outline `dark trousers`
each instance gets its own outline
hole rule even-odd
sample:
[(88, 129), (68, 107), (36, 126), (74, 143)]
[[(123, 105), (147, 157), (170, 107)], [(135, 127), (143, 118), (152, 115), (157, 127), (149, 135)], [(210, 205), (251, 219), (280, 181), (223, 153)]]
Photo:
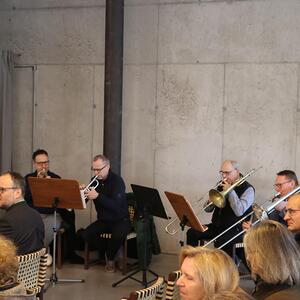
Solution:
[(102, 233), (111, 233), (111, 238), (107, 241), (106, 250), (106, 255), (108, 260), (113, 260), (118, 250), (122, 245), (125, 241), (126, 237), (130, 230), (130, 224), (128, 218), (115, 222), (105, 222), (98, 220), (89, 225), (86, 229), (80, 232), (83, 239), (89, 242), (100, 238), (99, 235)]

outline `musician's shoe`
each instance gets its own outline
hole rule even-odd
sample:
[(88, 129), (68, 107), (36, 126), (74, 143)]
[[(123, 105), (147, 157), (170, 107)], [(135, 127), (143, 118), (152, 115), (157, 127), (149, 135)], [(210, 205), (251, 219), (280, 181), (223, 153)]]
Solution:
[(106, 262), (105, 271), (109, 273), (114, 273), (115, 271), (115, 262), (113, 261), (109, 261), (109, 260)]
[(75, 253), (69, 256), (69, 262), (72, 264), (84, 264), (84, 259), (80, 256)]

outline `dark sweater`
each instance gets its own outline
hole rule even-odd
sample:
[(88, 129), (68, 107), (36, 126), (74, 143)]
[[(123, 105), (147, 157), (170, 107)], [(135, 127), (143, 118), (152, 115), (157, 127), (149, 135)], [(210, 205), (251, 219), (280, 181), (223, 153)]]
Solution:
[(95, 208), (97, 212), (97, 216), (98, 220), (105, 222), (116, 222), (128, 217), (128, 206), (126, 197), (125, 192), (125, 185), (123, 179), (119, 176), (111, 171), (109, 171), (107, 178), (104, 180), (100, 180), (99, 184), (96, 190), (99, 194), (99, 195), (94, 201)]

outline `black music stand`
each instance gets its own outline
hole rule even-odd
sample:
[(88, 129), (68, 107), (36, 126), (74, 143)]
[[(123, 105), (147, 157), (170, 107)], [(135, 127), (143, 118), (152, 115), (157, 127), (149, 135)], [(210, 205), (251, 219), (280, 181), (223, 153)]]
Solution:
[(180, 221), (181, 233), (180, 246), (184, 246), (183, 235), (185, 226), (188, 226), (200, 232), (204, 232), (207, 228), (208, 227), (202, 225), (197, 217), (194, 212), (193, 208), (185, 198), (184, 196), (166, 191), (165, 192), (165, 193), (173, 208), (176, 213), (178, 218)]
[[(156, 189), (138, 185), (132, 184), (131, 185), (136, 200), (137, 206), (137, 212), (140, 218), (145, 218), (147, 214), (161, 218), (168, 219), (168, 217), (166, 213), (160, 197), (159, 193)], [(147, 251), (146, 239), (143, 240), (145, 241), (144, 248), (144, 255), (143, 259), (144, 263), (142, 268), (139, 267), (134, 271), (120, 280), (112, 284), (113, 288), (114, 287), (121, 283), (129, 278), (134, 280), (140, 283), (145, 287), (150, 283), (156, 280), (159, 275), (154, 272), (147, 267), (147, 262), (146, 255), (147, 257), (146, 249)], [(148, 282), (147, 279), (147, 271), (156, 276), (154, 279)], [(142, 271), (142, 281), (132, 276)]]
[(52, 273), (49, 280), (50, 284), (52, 283), (53, 287), (57, 283), (61, 282), (66, 283), (85, 282), (83, 279), (58, 279), (56, 272), (56, 246), (57, 226), (56, 221), (58, 208), (73, 209), (82, 209), (86, 208), (86, 202), (82, 199), (79, 188), (79, 183), (75, 180), (68, 179), (46, 178), (29, 177), (28, 180), (32, 196), (33, 202), (36, 207), (43, 207), (54, 208), (53, 236), (53, 256)]

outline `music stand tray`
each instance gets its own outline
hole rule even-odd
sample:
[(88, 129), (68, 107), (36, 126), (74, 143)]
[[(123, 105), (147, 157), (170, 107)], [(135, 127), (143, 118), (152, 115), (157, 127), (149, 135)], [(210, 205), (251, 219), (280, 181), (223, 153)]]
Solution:
[(165, 190), (165, 194), (170, 202), (173, 208), (177, 215), (178, 219), (186, 225), (198, 231), (203, 232), (207, 229), (201, 224), (189, 202), (186, 200), (184, 196), (166, 191)]
[[(151, 215), (162, 218), (168, 219), (167, 215), (161, 200), (159, 193), (156, 189), (148, 187), (138, 185), (134, 184), (131, 184), (132, 189), (137, 203), (137, 212), (143, 212), (145, 210)], [(139, 268), (133, 272), (128, 275), (124, 277), (120, 280), (112, 284), (113, 287), (117, 286), (120, 283), (124, 281), (129, 278), (134, 280), (140, 283), (145, 287), (150, 283), (160, 276), (145, 266), (143, 269)], [(147, 282), (147, 271), (157, 277), (153, 280)], [(143, 272), (142, 276), (142, 280), (137, 279), (132, 276), (136, 274), (141, 271)], [(147, 248), (145, 244), (145, 249)], [(146, 243), (146, 239), (145, 240)]]
[(85, 282), (81, 279), (58, 279), (56, 272), (56, 246), (57, 224), (56, 226), (57, 210), (58, 208), (73, 209), (82, 209), (86, 208), (86, 204), (84, 200), (81, 196), (79, 188), (79, 184), (76, 180), (68, 179), (49, 178), (45, 178), (29, 177), (28, 180), (32, 196), (33, 204), (37, 207), (43, 207), (54, 208), (53, 240), (53, 257), (52, 274), (49, 280), (53, 286), (59, 282)]

